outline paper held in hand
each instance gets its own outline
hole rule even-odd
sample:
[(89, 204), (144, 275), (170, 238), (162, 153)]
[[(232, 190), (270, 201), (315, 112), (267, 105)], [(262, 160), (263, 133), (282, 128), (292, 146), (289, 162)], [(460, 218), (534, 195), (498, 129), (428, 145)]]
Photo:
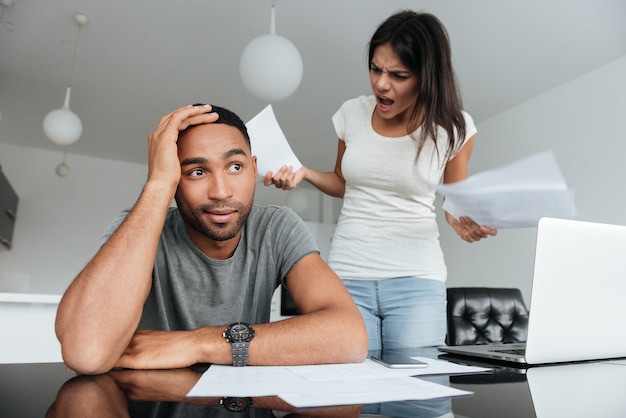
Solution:
[(259, 113), (248, 122), (246, 124), (251, 142), (252, 154), (257, 157), (258, 176), (257, 181), (261, 181), (268, 171), (275, 172), (284, 165), (291, 165), (296, 172), (302, 165), (292, 150), (275, 117), (272, 106), (268, 105)]
[(551, 217), (567, 219), (577, 219), (579, 215), (574, 203), (574, 189), (568, 187), (551, 150), (529, 156), (498, 168), (482, 172), (457, 183), (437, 185), (437, 193), (445, 198), (443, 209), (457, 218), (461, 216), (470, 216), (476, 223), (499, 229), (536, 227), (541, 217)]

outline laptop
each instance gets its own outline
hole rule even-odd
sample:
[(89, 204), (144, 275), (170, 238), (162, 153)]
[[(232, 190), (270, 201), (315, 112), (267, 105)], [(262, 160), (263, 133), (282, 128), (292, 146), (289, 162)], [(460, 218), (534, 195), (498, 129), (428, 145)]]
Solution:
[(626, 320), (626, 226), (552, 218), (541, 218), (538, 223), (527, 337), (526, 343), (519, 343), (454, 346), (439, 347), (440, 351), (458, 356), (465, 356), (528, 365), (536, 365), (626, 357), (626, 338), (623, 333)]

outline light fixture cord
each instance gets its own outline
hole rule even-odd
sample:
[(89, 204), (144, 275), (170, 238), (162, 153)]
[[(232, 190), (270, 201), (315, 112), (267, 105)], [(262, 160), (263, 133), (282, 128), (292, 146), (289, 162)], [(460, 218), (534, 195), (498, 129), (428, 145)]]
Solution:
[(270, 33), (271, 35), (275, 35), (276, 34), (275, 25), (275, 0), (273, 0), (272, 3), (271, 12), (270, 29)]
[(80, 34), (82, 26), (81, 24), (77, 24), (78, 27), (77, 32), (72, 59), (71, 63), (70, 72), (68, 83), (68, 87), (71, 87), (76, 59), (77, 54), (80, 46)]

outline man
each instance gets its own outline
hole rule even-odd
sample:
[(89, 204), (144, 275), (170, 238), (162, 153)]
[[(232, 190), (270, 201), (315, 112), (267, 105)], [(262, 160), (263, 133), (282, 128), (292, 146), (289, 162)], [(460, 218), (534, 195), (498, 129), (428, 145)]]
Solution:
[[(111, 226), (106, 242), (68, 288), (59, 305), (55, 328), (66, 366), (78, 374), (99, 374), (116, 367), (143, 369), (181, 368), (200, 363), (244, 365), (281, 365), (359, 362), (367, 355), (367, 337), (360, 314), (339, 278), (322, 260), (305, 224), (289, 208), (252, 206), (258, 170), (245, 125), (235, 114), (225, 109), (206, 105), (189, 105), (162, 117), (157, 128), (148, 138), (148, 178), (135, 205)], [(268, 324), (272, 292), (281, 282), (287, 286), (302, 315)], [(174, 197), (178, 208), (169, 208)]]

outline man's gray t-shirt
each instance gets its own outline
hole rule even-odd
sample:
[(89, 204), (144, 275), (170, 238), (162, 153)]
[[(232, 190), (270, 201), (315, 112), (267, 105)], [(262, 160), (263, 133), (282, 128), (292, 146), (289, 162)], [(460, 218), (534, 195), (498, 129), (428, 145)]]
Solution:
[[(177, 208), (169, 209), (159, 243), (152, 277), (153, 281), (151, 290), (145, 304), (138, 329), (176, 330), (193, 329), (204, 326), (217, 326), (239, 321), (254, 323), (269, 322), (272, 295), (294, 265), (304, 256), (319, 250), (306, 224), (290, 208), (275, 206), (254, 206), (243, 228), (241, 239), (232, 257), (225, 260), (210, 259), (196, 247), (188, 236)], [(114, 220), (105, 233), (103, 239), (107, 240), (128, 214), (126, 209)]]

